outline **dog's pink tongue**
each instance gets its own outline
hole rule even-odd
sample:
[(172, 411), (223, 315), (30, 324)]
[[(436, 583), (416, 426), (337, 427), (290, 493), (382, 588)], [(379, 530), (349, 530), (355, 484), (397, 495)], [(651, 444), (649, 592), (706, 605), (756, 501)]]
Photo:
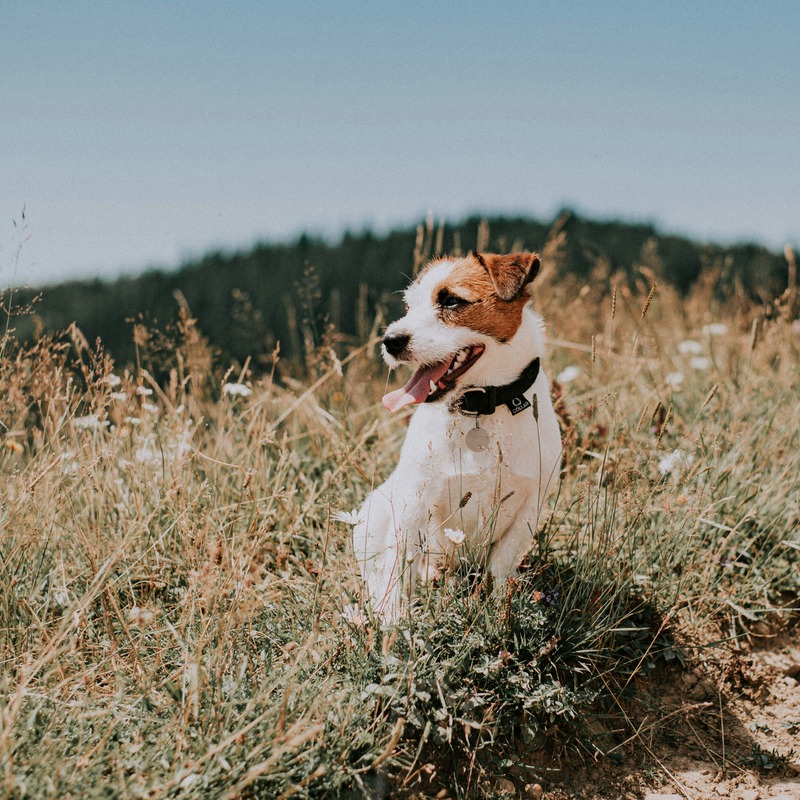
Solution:
[(389, 393), (383, 397), (383, 404), (390, 412), (395, 412), (409, 405), (423, 403), (430, 393), (430, 381), (436, 383), (447, 370), (450, 362), (444, 361), (429, 367), (422, 367), (416, 371), (412, 377), (404, 387)]

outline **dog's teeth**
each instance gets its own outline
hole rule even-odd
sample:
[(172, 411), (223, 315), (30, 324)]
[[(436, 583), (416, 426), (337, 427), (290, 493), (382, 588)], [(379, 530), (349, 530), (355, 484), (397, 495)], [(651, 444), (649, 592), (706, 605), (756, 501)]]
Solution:
[(436, 383), (432, 380), (429, 381), (430, 391), (433, 392), (436, 390)]

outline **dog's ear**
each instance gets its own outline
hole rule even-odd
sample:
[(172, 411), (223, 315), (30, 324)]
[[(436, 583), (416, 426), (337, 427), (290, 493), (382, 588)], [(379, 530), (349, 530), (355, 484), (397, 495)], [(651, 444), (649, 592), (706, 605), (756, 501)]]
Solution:
[(473, 255), (487, 271), (491, 279), (498, 297), (505, 301), (510, 301), (519, 297), (525, 287), (534, 280), (539, 270), (540, 262), (537, 254), (529, 252), (515, 253), (505, 255), (491, 254), (480, 254), (473, 251)]

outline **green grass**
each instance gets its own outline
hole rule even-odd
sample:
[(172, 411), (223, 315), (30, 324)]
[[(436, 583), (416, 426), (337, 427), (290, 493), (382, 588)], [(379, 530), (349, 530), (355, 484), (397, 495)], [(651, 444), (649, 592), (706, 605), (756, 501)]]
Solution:
[[(395, 463), (405, 426), (377, 405), (387, 379), (372, 350), (363, 346), (341, 362), (325, 348), (302, 379), (251, 378), (247, 369), (221, 373), (189, 316), (168, 336), (137, 330), (138, 367), (113, 373), (111, 361), (75, 331), (25, 347), (4, 339), (0, 375), (0, 786), (11, 797), (372, 797), (394, 795), (492, 797), (500, 776), (521, 787), (547, 775), (547, 764), (564, 756), (618, 758), (635, 732), (641, 686), (652, 671), (668, 674), (684, 662), (713, 662), (720, 643), (788, 624), (800, 594), (797, 399), (800, 394), (800, 338), (778, 309), (770, 318), (744, 304), (719, 306), (700, 294), (684, 303), (660, 288), (643, 314), (648, 291), (614, 293), (599, 283), (584, 291), (546, 278), (537, 299), (558, 341), (546, 363), (552, 376), (571, 363), (583, 373), (562, 389), (570, 420), (560, 492), (517, 581), (496, 588), (468, 554), (439, 584), (428, 588), (398, 627), (382, 631), (364, 604), (349, 547), (349, 528), (330, 519), (333, 511), (353, 509)], [(248, 396), (225, 393), (225, 382), (249, 384)], [(679, 341), (698, 341), (701, 354), (680, 354)], [(725, 322), (726, 334), (701, 333), (706, 322)]]

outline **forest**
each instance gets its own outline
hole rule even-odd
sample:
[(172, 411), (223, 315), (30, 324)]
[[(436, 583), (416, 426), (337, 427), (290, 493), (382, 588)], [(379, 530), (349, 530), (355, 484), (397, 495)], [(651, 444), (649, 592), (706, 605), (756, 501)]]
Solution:
[(201, 331), (220, 356), (242, 364), (249, 356), (254, 369), (266, 368), (277, 345), (283, 358), (300, 359), (325, 343), (363, 341), (379, 310), (390, 320), (400, 310), (400, 292), (419, 265), (431, 255), (464, 253), (474, 249), (504, 252), (520, 249), (546, 251), (558, 271), (583, 281), (664, 282), (685, 295), (702, 275), (713, 282), (722, 301), (741, 295), (751, 302), (767, 302), (785, 289), (785, 258), (753, 243), (721, 246), (660, 233), (654, 225), (587, 219), (566, 209), (549, 222), (521, 217), (468, 218), (454, 224), (426, 222), (380, 235), (368, 230), (345, 233), (337, 243), (304, 234), (288, 243), (260, 243), (250, 249), (233, 252), (213, 252), (173, 270), (153, 270), (112, 281), (82, 280), (16, 290), (6, 305), (19, 311), (12, 323), (18, 338), (29, 341), (40, 333), (63, 331), (74, 322), (90, 343), (99, 340), (118, 364), (131, 363), (137, 355), (133, 326), (167, 332), (183, 308), (198, 321)]

